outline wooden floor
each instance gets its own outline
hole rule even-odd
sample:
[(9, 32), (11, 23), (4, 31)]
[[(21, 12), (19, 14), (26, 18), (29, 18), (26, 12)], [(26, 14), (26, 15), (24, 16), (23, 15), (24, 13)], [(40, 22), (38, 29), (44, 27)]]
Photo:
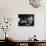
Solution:
[(23, 44), (25, 45), (23, 46), (46, 46), (46, 40), (42, 41), (29, 41), (31, 42), (27, 41), (20, 41), (12, 42), (8, 40), (9, 41), (4, 40), (0, 40), (0, 46), (19, 46)]
[(6, 41), (4, 40), (0, 40), (0, 46), (14, 46), (16, 45), (6, 43)]
[(4, 42), (0, 42), (0, 46), (16, 46), (14, 45), (7, 44)]

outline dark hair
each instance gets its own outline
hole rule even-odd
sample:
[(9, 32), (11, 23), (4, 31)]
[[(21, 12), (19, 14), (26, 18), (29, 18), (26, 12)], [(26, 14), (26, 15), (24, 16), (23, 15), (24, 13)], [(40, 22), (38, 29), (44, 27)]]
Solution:
[(36, 37), (36, 35), (33, 36)]

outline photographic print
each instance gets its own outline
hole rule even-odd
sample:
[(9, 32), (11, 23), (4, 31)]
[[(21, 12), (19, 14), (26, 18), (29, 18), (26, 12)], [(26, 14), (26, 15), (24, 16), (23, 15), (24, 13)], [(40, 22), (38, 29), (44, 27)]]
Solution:
[(34, 14), (18, 14), (19, 21), (18, 24), (20, 26), (34, 26)]

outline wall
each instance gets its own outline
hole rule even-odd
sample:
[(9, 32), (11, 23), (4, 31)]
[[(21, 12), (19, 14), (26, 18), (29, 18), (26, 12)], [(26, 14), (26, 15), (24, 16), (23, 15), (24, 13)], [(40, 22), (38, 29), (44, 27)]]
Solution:
[[(45, 16), (43, 15), (46, 15), (45, 11), (46, 13), (46, 7), (43, 3), (43, 7), (35, 8), (31, 7), (28, 0), (0, 0), (0, 18), (5, 16), (8, 17), (12, 17), (13, 19), (12, 25), (10, 31), (7, 32), (9, 33), (18, 40), (26, 40), (30, 38), (28, 37), (32, 37), (35, 33), (36, 34), (38, 39), (41, 40), (45, 40), (45, 33), (46, 35), (45, 31), (45, 27), (44, 29), (45, 25), (45, 21), (43, 20), (45, 20)], [(18, 14), (34, 14), (35, 16), (35, 26), (33, 27), (19, 27), (18, 24)], [(2, 35), (2, 33), (5, 34), (1, 31), (0, 30), (0, 35)], [(4, 39), (4, 37), (0, 36), (0, 39)]]

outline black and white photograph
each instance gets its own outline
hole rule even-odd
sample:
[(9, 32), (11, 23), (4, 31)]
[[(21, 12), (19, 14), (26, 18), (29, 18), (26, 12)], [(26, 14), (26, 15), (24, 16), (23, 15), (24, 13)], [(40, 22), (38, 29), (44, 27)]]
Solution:
[(20, 26), (34, 26), (34, 14), (18, 14), (19, 21), (18, 24)]

